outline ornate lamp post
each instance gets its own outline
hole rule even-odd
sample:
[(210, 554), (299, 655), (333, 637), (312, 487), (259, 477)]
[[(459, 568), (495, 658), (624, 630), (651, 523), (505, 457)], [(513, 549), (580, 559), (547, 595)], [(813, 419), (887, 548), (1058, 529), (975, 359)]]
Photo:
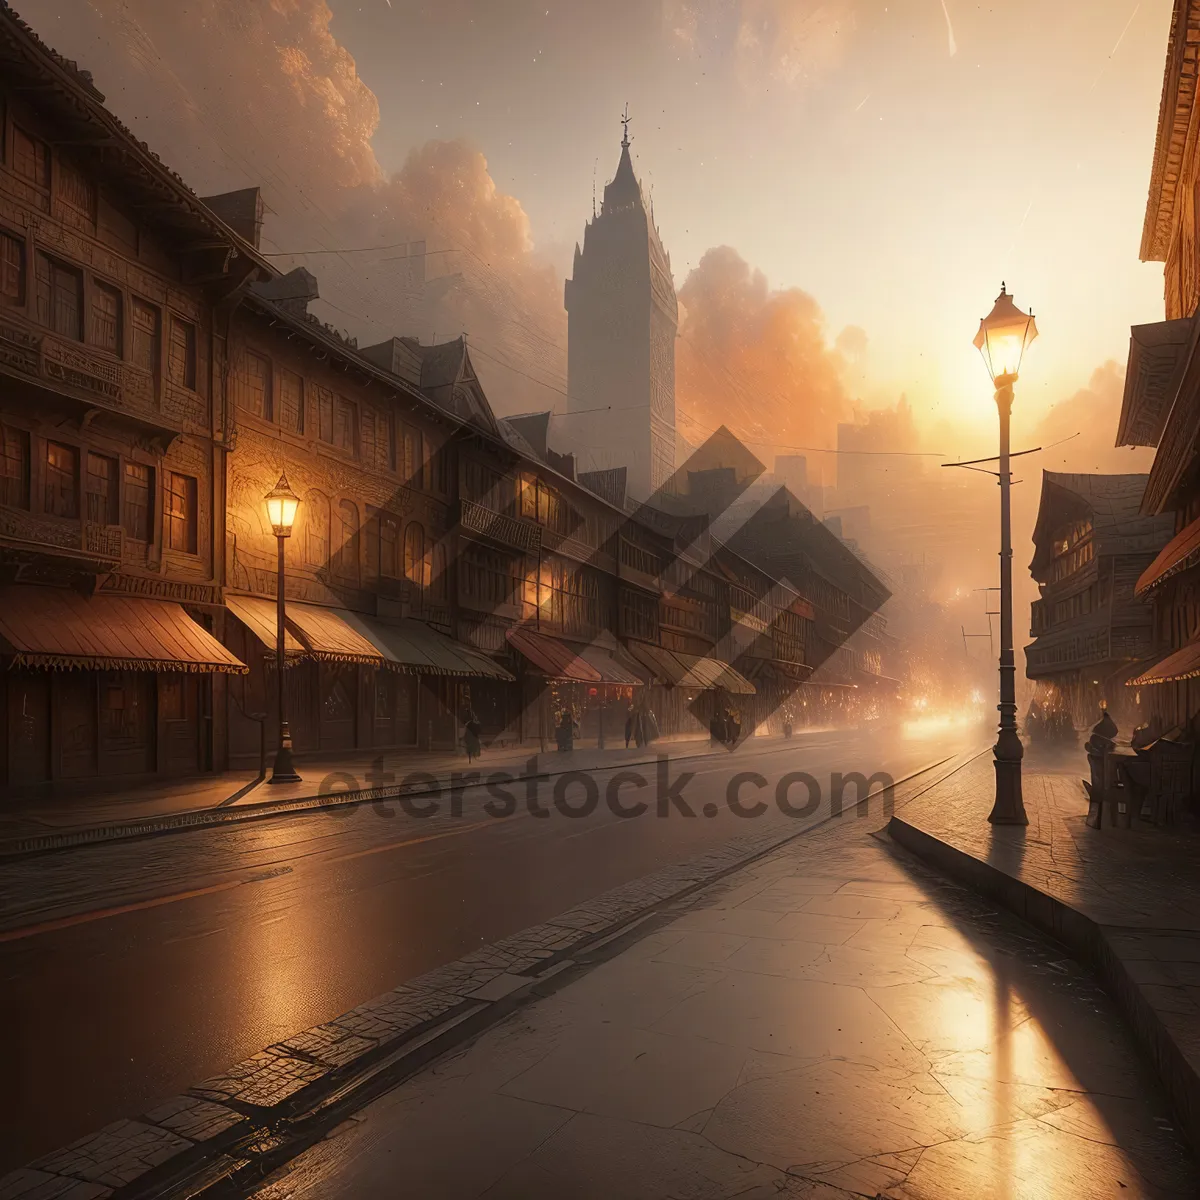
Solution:
[(1023, 803), (1021, 778), (1022, 746), (1017, 730), (1012, 605), (1012, 558), (1010, 496), (1010, 424), (1013, 390), (1025, 350), (1037, 336), (1034, 317), (1017, 309), (1004, 284), (991, 313), (982, 320), (974, 344), (981, 352), (994, 384), (999, 418), (999, 480), (1001, 492), (1000, 607), (1000, 720), (997, 740), (994, 748), (996, 789), (994, 805), (988, 819), (993, 824), (1028, 825), (1028, 819)]
[(276, 653), (279, 729), (279, 741), (270, 783), (274, 784), (298, 782), (301, 778), (294, 769), (290, 730), (286, 719), (284, 675), (285, 667), (285, 540), (290, 536), (299, 504), (299, 497), (291, 490), (284, 472), (275, 487), (264, 496), (268, 517), (277, 540), (277, 630)]

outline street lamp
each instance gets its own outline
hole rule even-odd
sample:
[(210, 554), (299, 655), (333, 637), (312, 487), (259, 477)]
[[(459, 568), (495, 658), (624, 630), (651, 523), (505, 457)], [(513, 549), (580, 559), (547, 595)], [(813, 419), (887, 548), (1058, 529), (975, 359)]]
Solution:
[(999, 418), (999, 479), (1001, 494), (1000, 603), (1000, 722), (994, 752), (996, 780), (995, 802), (988, 819), (993, 824), (1028, 825), (1022, 794), (1021, 773), (1023, 750), (1017, 729), (1012, 604), (1012, 557), (1010, 495), (1010, 425), (1013, 391), (1025, 350), (1038, 335), (1033, 315), (1017, 309), (1004, 284), (991, 313), (983, 319), (973, 344), (980, 350), (994, 384)]
[(264, 496), (269, 520), (277, 540), (277, 624), (276, 657), (278, 697), (279, 741), (270, 783), (275, 784), (299, 782), (301, 778), (295, 770), (293, 763), (291, 735), (285, 712), (285, 689), (284, 685), (285, 653), (285, 541), (291, 534), (300, 500), (290, 487), (284, 472), (275, 487)]

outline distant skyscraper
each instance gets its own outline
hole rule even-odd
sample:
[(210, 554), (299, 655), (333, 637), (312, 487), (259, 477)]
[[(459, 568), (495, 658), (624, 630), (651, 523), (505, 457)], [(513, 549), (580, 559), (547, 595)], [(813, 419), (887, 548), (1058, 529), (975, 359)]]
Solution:
[(586, 414), (566, 421), (566, 436), (585, 466), (595, 470), (627, 466), (629, 494), (642, 500), (671, 478), (675, 468), (675, 340), (679, 313), (669, 259), (662, 246), (650, 207), (632, 170), (627, 116), (615, 178), (605, 186), (600, 212), (586, 225), (582, 249), (576, 245), (572, 277), (565, 284), (565, 305), (568, 312), (568, 412)]

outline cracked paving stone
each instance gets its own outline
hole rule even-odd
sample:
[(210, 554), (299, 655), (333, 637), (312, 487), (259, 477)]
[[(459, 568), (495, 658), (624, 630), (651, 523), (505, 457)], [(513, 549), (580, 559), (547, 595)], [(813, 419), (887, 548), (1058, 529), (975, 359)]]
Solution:
[(305, 1031), (269, 1048), (273, 1052), (311, 1057), (331, 1066), (342, 1066), (360, 1057), (378, 1046), (377, 1039), (354, 1034), (335, 1024), (329, 1023)]
[(287, 1099), (306, 1086), (328, 1073), (330, 1067), (283, 1054), (264, 1051), (232, 1067), (226, 1074), (211, 1078), (191, 1089), (194, 1094), (211, 1099), (226, 1099), (261, 1108), (271, 1108)]
[(23, 1168), (0, 1177), (0, 1200), (105, 1200), (113, 1195), (112, 1189), (98, 1184), (68, 1178), (29, 1168)]
[(194, 1142), (205, 1142), (246, 1119), (243, 1115), (217, 1103), (192, 1096), (180, 1095), (144, 1114), (144, 1119), (150, 1123), (164, 1127)]
[(115, 1188), (128, 1184), (150, 1169), (192, 1146), (190, 1141), (167, 1129), (137, 1121), (122, 1120), (105, 1127), (99, 1131), (31, 1164), (36, 1169)]

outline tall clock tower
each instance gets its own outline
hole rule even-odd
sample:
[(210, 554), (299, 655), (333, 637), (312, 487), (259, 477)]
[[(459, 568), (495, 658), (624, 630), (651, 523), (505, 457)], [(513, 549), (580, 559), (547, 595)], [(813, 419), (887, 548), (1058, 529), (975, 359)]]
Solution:
[(634, 499), (643, 500), (668, 481), (675, 470), (675, 342), (679, 311), (668, 258), (632, 165), (626, 115), (619, 162), (614, 179), (605, 186), (601, 208), (586, 225), (582, 248), (576, 244), (572, 277), (565, 283), (565, 304), (568, 314), (568, 403), (567, 437), (585, 469), (627, 467), (627, 490)]

